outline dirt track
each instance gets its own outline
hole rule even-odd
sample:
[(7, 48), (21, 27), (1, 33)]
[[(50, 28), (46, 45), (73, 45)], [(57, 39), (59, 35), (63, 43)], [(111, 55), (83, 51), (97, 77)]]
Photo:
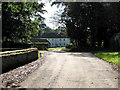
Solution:
[(112, 69), (112, 66), (104, 61), (94, 56), (90, 53), (69, 53), (65, 53), (49, 52), (45, 52), (48, 54), (44, 59), (46, 60), (43, 65), (34, 72), (24, 81), (19, 85), (24, 88), (118, 88), (118, 72)]

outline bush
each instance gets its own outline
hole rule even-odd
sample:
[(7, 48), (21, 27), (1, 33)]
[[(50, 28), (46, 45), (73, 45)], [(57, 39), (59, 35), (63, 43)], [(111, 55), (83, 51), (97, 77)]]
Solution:
[(48, 46), (48, 45), (35, 44), (31, 45), (32, 48), (37, 48), (39, 50), (47, 50)]
[(30, 44), (24, 43), (18, 43), (11, 41), (3, 41), (2, 44), (2, 48), (22, 48), (20, 49), (30, 48), (32, 46)]
[(73, 48), (73, 44), (71, 43), (69, 44), (68, 45), (67, 43), (66, 48), (71, 49)]
[(118, 33), (114, 35), (110, 40), (110, 47), (113, 49), (118, 49), (116, 50), (120, 49), (120, 33)]

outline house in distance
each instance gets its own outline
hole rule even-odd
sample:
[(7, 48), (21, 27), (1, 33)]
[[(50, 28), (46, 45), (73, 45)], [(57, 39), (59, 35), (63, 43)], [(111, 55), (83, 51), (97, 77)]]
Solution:
[(68, 37), (63, 35), (62, 33), (50, 32), (45, 32), (44, 34), (43, 32), (40, 38), (43, 39), (45, 39), (49, 41), (50, 43), (50, 47), (64, 47), (68, 44), (70, 44), (70, 38), (68, 38)]

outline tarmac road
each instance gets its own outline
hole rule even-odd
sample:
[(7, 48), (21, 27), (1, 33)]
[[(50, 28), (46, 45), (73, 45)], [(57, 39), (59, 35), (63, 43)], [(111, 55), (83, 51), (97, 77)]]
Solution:
[(49, 51), (44, 53), (46, 53), (45, 61), (44, 64), (35, 71), (24, 81), (20, 84), (22, 88), (118, 88), (118, 72), (112, 69), (112, 66), (108, 63), (96, 57), (91, 53), (87, 52), (73, 53), (75, 52), (62, 52), (64, 53), (56, 52), (51, 52)]

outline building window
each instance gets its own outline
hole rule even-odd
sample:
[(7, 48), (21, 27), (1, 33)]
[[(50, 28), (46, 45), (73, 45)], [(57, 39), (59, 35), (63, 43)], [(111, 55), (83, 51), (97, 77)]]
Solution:
[(65, 46), (65, 43), (64, 44)]
[(61, 42), (61, 39), (60, 40)]
[(65, 42), (65, 39), (64, 40)]
[(61, 47), (61, 42), (60, 45)]
[(51, 44), (54, 45), (54, 43)]

